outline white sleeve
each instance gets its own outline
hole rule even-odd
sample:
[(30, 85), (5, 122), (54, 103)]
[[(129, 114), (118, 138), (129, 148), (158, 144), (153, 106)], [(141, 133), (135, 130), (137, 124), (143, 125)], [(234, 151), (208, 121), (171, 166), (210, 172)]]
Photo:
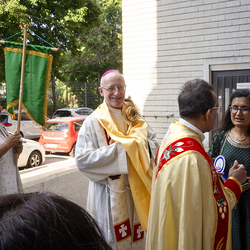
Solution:
[(100, 136), (95, 133), (95, 129), (90, 123), (90, 127), (85, 121), (79, 132), (77, 141), (76, 145), (75, 156), (76, 164), (79, 170), (85, 174), (91, 181), (96, 182), (101, 181), (109, 176), (123, 174), (128, 174), (128, 167), (126, 151), (121, 143), (116, 142), (110, 145), (106, 146), (99, 147), (98, 142), (98, 136)]
[(156, 138), (156, 134), (152, 128), (148, 125), (147, 130), (147, 134), (148, 144), (150, 152), (151, 158), (153, 158), (153, 160), (154, 160), (157, 153), (157, 151), (159, 147), (159, 143), (158, 143)]

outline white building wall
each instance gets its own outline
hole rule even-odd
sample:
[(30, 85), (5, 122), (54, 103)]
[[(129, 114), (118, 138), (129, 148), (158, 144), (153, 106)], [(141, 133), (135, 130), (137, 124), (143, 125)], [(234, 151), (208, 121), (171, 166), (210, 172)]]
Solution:
[(163, 138), (172, 120), (179, 118), (177, 99), (181, 86), (188, 80), (200, 77), (210, 82), (210, 68), (237, 68), (250, 68), (250, 0), (188, 0), (123, 0), (123, 71), (127, 86), (127, 94), (131, 95), (134, 102), (138, 105), (146, 119), (156, 132), (159, 142)]

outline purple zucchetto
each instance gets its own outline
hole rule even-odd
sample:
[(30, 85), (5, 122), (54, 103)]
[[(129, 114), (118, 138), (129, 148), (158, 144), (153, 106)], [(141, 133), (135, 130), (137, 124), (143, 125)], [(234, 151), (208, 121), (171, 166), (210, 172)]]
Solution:
[(118, 70), (112, 70), (114, 69), (110, 70), (109, 70), (104, 73), (101, 78), (102, 78), (106, 75), (110, 73), (115, 72), (121, 74)]

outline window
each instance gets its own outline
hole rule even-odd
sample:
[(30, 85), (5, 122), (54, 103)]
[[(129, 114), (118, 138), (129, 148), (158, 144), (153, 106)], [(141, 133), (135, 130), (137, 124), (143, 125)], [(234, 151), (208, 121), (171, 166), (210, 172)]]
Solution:
[(56, 111), (53, 115), (53, 117), (70, 117), (71, 116), (71, 112), (67, 110), (60, 110)]
[(83, 108), (85, 109), (80, 109), (75, 111), (75, 113), (77, 113), (79, 115), (86, 115), (86, 116), (91, 114), (93, 111), (94, 110), (88, 109)]
[(50, 122), (52, 123), (46, 123), (45, 128), (44, 126), (44, 131), (53, 132), (63, 132), (68, 130), (68, 128), (69, 124), (67, 123), (59, 123), (53, 122), (55, 123)]
[(80, 121), (76, 121), (74, 124), (74, 129), (75, 131), (79, 131), (84, 121), (85, 120), (78, 120)]

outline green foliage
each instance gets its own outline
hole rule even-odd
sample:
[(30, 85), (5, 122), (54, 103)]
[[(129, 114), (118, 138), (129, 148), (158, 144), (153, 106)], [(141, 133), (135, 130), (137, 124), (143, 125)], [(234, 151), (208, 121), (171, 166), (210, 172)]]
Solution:
[[(72, 1), (64, 0), (57, 1), (53, 0), (0, 0), (0, 39), (3, 40), (19, 32), (24, 26), (24, 24), (28, 24), (28, 28), (43, 39), (50, 42), (54, 47), (58, 47), (61, 51), (53, 53), (54, 58), (53, 65), (53, 71), (56, 77), (63, 79), (63, 75), (59, 74), (58, 73), (64, 61), (63, 54), (66, 51), (71, 51), (72, 55), (76, 54), (78, 50), (78, 37), (83, 33), (100, 24), (99, 17), (101, 12), (99, 7), (94, 0), (76, 0)], [(27, 39), (30, 43), (45, 46), (50, 46), (39, 38), (28, 33)], [(10, 39), (11, 41), (22, 42), (23, 36), (18, 35)], [(4, 81), (4, 67), (0, 67), (0, 82)], [(4, 66), (4, 60), (3, 51), (1, 48), (0, 53), (0, 64)]]
[[(99, 82), (101, 75), (106, 71), (110, 69), (116, 69), (122, 71), (122, 39), (121, 0), (76, 0), (72, 1), (64, 0), (0, 0), (0, 39), (3, 40), (23, 30), (24, 24), (28, 24), (28, 28), (36, 34), (53, 45), (55, 47), (59, 48), (59, 52), (52, 52), (54, 58), (53, 63), (52, 91), (50, 97), (48, 108), (48, 113), (52, 112), (56, 109), (65, 105), (65, 98), (61, 98), (65, 93), (65, 86), (68, 82), (69, 104), (77, 106), (85, 106), (85, 91), (87, 91), (87, 103), (89, 107), (95, 108), (100, 104), (101, 100), (98, 90)], [(46, 46), (50, 46), (35, 35), (27, 34), (28, 43)], [(3, 46), (0, 46), (0, 83), (4, 81), (4, 63)], [(10, 41), (23, 42), (23, 35), (20, 34), (11, 38)], [(60, 84), (54, 80), (54, 79), (61, 80)], [(84, 85), (85, 81), (87, 84), (87, 90)]]
[[(91, 92), (92, 101), (90, 107), (95, 108), (100, 104), (101, 100), (98, 91), (99, 81), (102, 74), (109, 69), (116, 69), (122, 72), (122, 51), (121, 10), (121, 0), (116, 0), (110, 1), (98, 0), (102, 11), (101, 17), (102, 23), (100, 26), (92, 28), (89, 32), (83, 33), (79, 38), (79, 44), (81, 48), (76, 56), (69, 53), (64, 55), (67, 62), (62, 68), (62, 73), (70, 72), (70, 80), (73, 82), (87, 82), (87, 88), (88, 96)], [(77, 97), (83, 90), (84, 86), (83, 85), (80, 91), (70, 83), (73, 92)], [(79, 106), (83, 106), (83, 100), (77, 98)]]

